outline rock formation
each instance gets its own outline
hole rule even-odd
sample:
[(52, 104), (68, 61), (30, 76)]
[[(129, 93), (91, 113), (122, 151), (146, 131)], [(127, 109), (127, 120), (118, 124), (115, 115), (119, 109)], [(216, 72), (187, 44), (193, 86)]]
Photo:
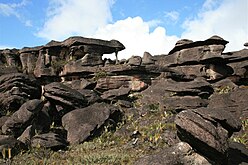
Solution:
[[(117, 53), (125, 48), (123, 44), (116, 40), (109, 41), (80, 37), (71, 37), (63, 41), (52, 41), (44, 45), (31, 48), (0, 50), (0, 104), (1, 116), (0, 120), (1, 130), (0, 147), (12, 148), (23, 145), (34, 147), (40, 146), (55, 150), (66, 149), (68, 145), (83, 143), (95, 138), (103, 132), (103, 128), (110, 123), (116, 127), (120, 121), (125, 123), (123, 116), (132, 115), (135, 119), (157, 111), (162, 111), (167, 121), (173, 121), (176, 125), (177, 134), (163, 130), (161, 138), (169, 144), (170, 148), (162, 149), (156, 154), (148, 155), (137, 160), (136, 164), (186, 164), (190, 162), (197, 164), (227, 164), (234, 161), (238, 156), (233, 153), (243, 147), (240, 143), (229, 143), (231, 137), (237, 134), (247, 134), (247, 130), (241, 130), (241, 121), (247, 121), (248, 115), (248, 104), (247, 100), (248, 92), (248, 49), (238, 51), (223, 53), (225, 46), (228, 42), (218, 36), (214, 36), (204, 41), (193, 41), (186, 39), (179, 40), (169, 54), (155, 55), (145, 52), (142, 57), (134, 56), (126, 60), (118, 61)], [(137, 129), (132, 135), (124, 135), (134, 139), (133, 145), (138, 145), (138, 139), (142, 136)], [(116, 53), (116, 60), (102, 59), (103, 54)], [(168, 136), (178, 137), (178, 141), (174, 140)], [(247, 164), (247, 159), (239, 159)], [(245, 153), (246, 149), (242, 149), (242, 154)]]

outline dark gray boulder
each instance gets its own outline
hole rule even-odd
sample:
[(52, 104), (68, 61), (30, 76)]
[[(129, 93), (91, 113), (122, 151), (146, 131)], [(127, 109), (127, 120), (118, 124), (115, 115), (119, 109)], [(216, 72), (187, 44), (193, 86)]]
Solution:
[(49, 101), (62, 106), (68, 110), (69, 111), (77, 108), (81, 108), (87, 106), (88, 104), (88, 102), (85, 96), (76, 90), (69, 87), (61, 83), (57, 82), (54, 82), (44, 86), (44, 94), (43, 94), (48, 101), (49, 99)]
[(31, 125), (32, 121), (41, 110), (42, 109), (44, 104), (43, 101), (36, 99), (32, 100), (30, 100), (23, 104), (18, 111), (17, 111), (10, 117), (7, 120), (2, 127), (2, 132), (5, 134), (12, 135), (16, 137), (20, 136), (25, 129), (30, 125)]
[(116, 107), (109, 105), (105, 103), (96, 103), (92, 105), (85, 108), (79, 109), (74, 110), (64, 115), (62, 119), (62, 124), (64, 128), (68, 131), (67, 140), (72, 144), (76, 144), (84, 142), (86, 140), (91, 137), (95, 135), (98, 129), (102, 127), (108, 120), (112, 114), (118, 111)]
[(232, 134), (234, 132), (238, 132), (241, 128), (241, 121), (233, 117), (231, 114), (220, 109), (200, 108), (199, 109), (183, 111), (179, 113), (176, 117), (175, 121), (177, 128), (178, 136), (181, 140), (186, 142), (190, 144), (195, 150), (208, 158), (213, 161), (217, 163), (223, 163), (227, 162), (228, 139)]

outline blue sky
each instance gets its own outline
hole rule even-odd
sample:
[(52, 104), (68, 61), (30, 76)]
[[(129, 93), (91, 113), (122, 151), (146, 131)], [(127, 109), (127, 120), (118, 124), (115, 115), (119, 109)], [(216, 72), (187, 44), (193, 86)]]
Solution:
[(243, 44), (248, 41), (248, 0), (0, 0), (0, 48), (13, 47), (20, 48), (27, 46), (35, 46), (45, 44), (51, 40), (63, 40), (70, 36), (75, 35), (105, 39), (118, 39), (126, 46), (126, 50), (121, 52), (121, 58), (127, 58), (133, 55), (142, 55), (144, 51), (148, 51), (153, 54), (166, 54), (172, 49), (178, 39), (185, 38), (195, 40), (204, 40), (215, 34), (219, 35), (230, 42), (227, 47), (227, 51), (238, 50), (244, 48)]

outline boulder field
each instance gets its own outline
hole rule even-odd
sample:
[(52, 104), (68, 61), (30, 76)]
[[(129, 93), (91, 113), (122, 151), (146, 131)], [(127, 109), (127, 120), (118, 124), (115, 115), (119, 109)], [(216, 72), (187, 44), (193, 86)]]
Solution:
[[(109, 41), (76, 36), (62, 41), (51, 41), (45, 45), (34, 47), (25, 47), (21, 49), (8, 49), (0, 50), (0, 147), (1, 151), (14, 150), (16, 154), (31, 147), (42, 147), (54, 150), (65, 150), (70, 145), (77, 145), (93, 139), (101, 134), (109, 123), (115, 126), (124, 121), (127, 113), (138, 116), (145, 116), (148, 112), (159, 110), (166, 114), (173, 114), (172, 119), (176, 127), (176, 140), (171, 142), (168, 148), (164, 149), (153, 155), (147, 155), (138, 159), (134, 164), (235, 164), (248, 163), (247, 135), (248, 131), (241, 123), (248, 123), (248, 49), (224, 53), (225, 46), (229, 42), (218, 36), (214, 36), (203, 41), (193, 41), (186, 39), (179, 40), (168, 54), (152, 55), (148, 52), (144, 52), (143, 57), (135, 55), (128, 59), (118, 60), (118, 52), (125, 49), (124, 45), (116, 40)], [(236, 135), (243, 135), (246, 140), (246, 145), (229, 140)], [(115, 53), (117, 59), (102, 59), (103, 55)], [(138, 130), (130, 136), (135, 136), (136, 142), (140, 136)], [(164, 139), (169, 139), (165, 134)], [(4, 152), (3, 158), (7, 158)]]

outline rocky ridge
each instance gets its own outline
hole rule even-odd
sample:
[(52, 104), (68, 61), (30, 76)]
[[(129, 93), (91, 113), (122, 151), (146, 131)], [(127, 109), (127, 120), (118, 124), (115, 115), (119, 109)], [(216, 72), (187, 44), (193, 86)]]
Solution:
[[(167, 55), (152, 55), (145, 51), (143, 57), (133, 56), (126, 60), (119, 61), (117, 52), (125, 49), (123, 44), (115, 40), (108, 41), (81, 37), (71, 37), (61, 42), (53, 40), (45, 45), (31, 48), (0, 50), (0, 104), (1, 116), (0, 121), (1, 127), (0, 148), (14, 149), (18, 148), (17, 153), (29, 146), (49, 148), (56, 150), (65, 149), (70, 145), (83, 143), (99, 136), (110, 122), (114, 130), (119, 123), (125, 121), (130, 114), (139, 118), (152, 111), (160, 111), (176, 124), (175, 140), (167, 141), (168, 147), (155, 155), (148, 155), (137, 160), (136, 164), (175, 164), (179, 163), (186, 164), (193, 162), (197, 164), (224, 164), (237, 163), (234, 158), (248, 156), (243, 150), (239, 149), (241, 144), (230, 143), (230, 138), (239, 134), (248, 135), (247, 129), (242, 129), (241, 121), (247, 124), (248, 116), (248, 104), (247, 100), (248, 92), (248, 50), (244, 49), (239, 51), (224, 53), (225, 45), (229, 42), (218, 36), (214, 36), (204, 41), (193, 41), (185, 39), (178, 41), (173, 49)], [(121, 136), (134, 137), (138, 142), (141, 130), (137, 129), (135, 134), (130, 131), (127, 135), (121, 131), (117, 131)], [(116, 53), (116, 60), (102, 59), (103, 54)], [(166, 136), (161, 136), (157, 139), (166, 141), (171, 133), (162, 132)], [(240, 159), (238, 163), (247, 163), (247, 159)], [(241, 155), (233, 154), (235, 150), (240, 151)], [(174, 155), (178, 159), (173, 159)], [(125, 128), (125, 124), (121, 127)]]

